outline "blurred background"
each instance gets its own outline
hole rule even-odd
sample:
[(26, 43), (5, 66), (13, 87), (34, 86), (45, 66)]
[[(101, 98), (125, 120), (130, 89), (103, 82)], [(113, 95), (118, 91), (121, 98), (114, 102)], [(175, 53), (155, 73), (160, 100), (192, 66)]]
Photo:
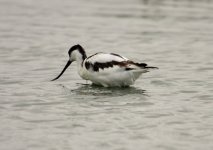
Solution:
[[(213, 40), (213, 0), (207, 0), (35, 0), (0, 0), (0, 129), (0, 147), (4, 150), (20, 150), (27, 149), (46, 150), (63, 149), (76, 150), (85, 149), (90, 150), (101, 149), (122, 150), (147, 149), (178, 150), (182, 149), (193, 150), (200, 149), (213, 150), (213, 130)], [(63, 68), (68, 58), (68, 49), (74, 44), (81, 44), (89, 55), (100, 51), (117, 53), (125, 56), (160, 68), (145, 75), (136, 81), (135, 85), (126, 89), (112, 88), (100, 88), (81, 85), (84, 81), (78, 76), (75, 63), (68, 69), (61, 79), (55, 82), (50, 82)]]

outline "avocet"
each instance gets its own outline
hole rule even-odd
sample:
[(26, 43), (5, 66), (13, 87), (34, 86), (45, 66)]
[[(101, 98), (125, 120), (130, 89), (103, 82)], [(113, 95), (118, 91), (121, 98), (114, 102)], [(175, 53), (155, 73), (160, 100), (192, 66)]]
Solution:
[(82, 78), (86, 80), (90, 80), (93, 84), (98, 85), (100, 85), (106, 87), (113, 87), (117, 86), (120, 87), (124, 87), (132, 85), (138, 79), (140, 75), (147, 72), (151, 69), (157, 69), (157, 67), (151, 67), (144, 63), (135, 62), (115, 53), (97, 53), (88, 57), (87, 57), (86, 53), (84, 49), (81, 45), (74, 45), (68, 50), (69, 59), (67, 63), (61, 73), (55, 78), (52, 81), (56, 80), (62, 75), (72, 62), (76, 61), (77, 63), (78, 73), (81, 77)]

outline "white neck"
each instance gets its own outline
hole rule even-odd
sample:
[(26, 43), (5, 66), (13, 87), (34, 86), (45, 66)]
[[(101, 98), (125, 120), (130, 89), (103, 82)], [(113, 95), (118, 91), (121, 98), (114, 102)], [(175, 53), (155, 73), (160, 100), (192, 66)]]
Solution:
[(82, 67), (83, 63), (82, 65), (83, 61), (83, 57), (81, 53), (77, 50), (75, 51), (73, 51), (72, 54), (71, 59), (72, 61), (76, 61), (77, 63), (78, 71), (79, 75), (83, 78), (83, 68)]

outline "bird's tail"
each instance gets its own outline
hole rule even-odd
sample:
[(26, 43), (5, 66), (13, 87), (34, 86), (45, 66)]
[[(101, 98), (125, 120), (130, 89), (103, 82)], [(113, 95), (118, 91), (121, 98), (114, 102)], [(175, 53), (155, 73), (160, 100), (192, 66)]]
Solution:
[(147, 66), (144, 68), (151, 69), (160, 69), (158, 67), (148, 66)]
[(144, 68), (147, 69), (160, 69), (157, 67), (149, 66), (148, 67), (146, 63), (135, 63), (137, 66), (144, 69)]

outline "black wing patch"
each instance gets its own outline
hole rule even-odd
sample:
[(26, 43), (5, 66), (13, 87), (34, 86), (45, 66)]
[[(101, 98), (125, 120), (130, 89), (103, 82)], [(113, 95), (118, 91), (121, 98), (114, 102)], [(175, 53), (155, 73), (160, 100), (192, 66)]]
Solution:
[(148, 65), (145, 63), (132, 63), (139, 67), (144, 68)]
[(115, 65), (122, 67), (124, 67), (126, 71), (134, 70), (136, 68), (131, 68), (127, 67), (130, 65), (134, 65), (141, 68), (142, 69), (147, 69), (151, 68), (153, 69), (157, 69), (157, 67), (151, 67), (146, 65), (148, 64), (144, 63), (136, 63), (132, 61), (128, 60), (129, 61), (122, 61), (120, 62), (116, 61), (104, 62), (106, 63), (95, 62), (93, 65), (91, 62), (87, 61), (85, 63), (85, 67), (87, 70), (91, 69), (96, 72), (97, 72), (101, 69), (104, 70), (106, 68), (111, 68)]
[(111, 66), (111, 69), (114, 65), (125, 66), (126, 64), (127, 63), (114, 61), (104, 63), (96, 62), (93, 64), (88, 61), (86, 61), (85, 64), (86, 69), (89, 70), (91, 67), (93, 71), (98, 72), (100, 68), (101, 69), (110, 68)]

